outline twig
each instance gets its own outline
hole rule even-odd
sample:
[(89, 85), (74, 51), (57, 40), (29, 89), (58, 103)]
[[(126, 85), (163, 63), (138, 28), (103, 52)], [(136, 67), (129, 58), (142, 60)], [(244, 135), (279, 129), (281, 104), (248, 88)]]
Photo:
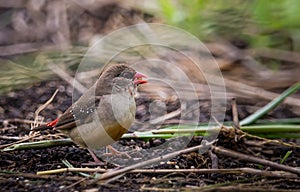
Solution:
[(289, 147), (293, 147), (300, 148), (300, 146), (294, 143), (288, 143), (284, 142), (281, 140), (268, 139), (266, 138), (255, 135), (250, 134), (246, 132), (242, 132), (248, 137), (257, 139), (262, 140), (266, 143), (273, 143), (278, 144)]
[(233, 168), (231, 169), (156, 169), (158, 170), (152, 169), (154, 170), (146, 169), (139, 169), (131, 171), (131, 173), (204, 173), (202, 174), (209, 173), (215, 173), (234, 174), (242, 174), (246, 173), (260, 175), (270, 177), (278, 177), (280, 178), (285, 177), (294, 178), (298, 178), (298, 176), (294, 174), (286, 172), (278, 171), (268, 171), (251, 168)]
[(240, 125), (238, 116), (238, 112), (236, 100), (234, 97), (232, 100), (232, 112), (233, 120), (233, 124), (235, 128), (240, 129)]
[[(279, 96), (279, 94), (268, 91), (265, 90), (261, 88), (255, 87), (245, 84), (231, 80), (225, 78), (224, 81), (227, 87), (238, 92), (246, 94), (249, 96), (252, 96), (269, 100), (271, 100)], [(285, 99), (283, 103), (290, 104), (288, 105), (300, 107), (300, 99), (293, 97), (289, 97)], [(214, 77), (217, 78), (219, 77)]]
[(28, 139), (23, 137), (10, 136), (0, 135), (0, 139), (5, 140), (13, 140), (18, 141), (22, 139)]
[[(31, 126), (31, 130), (34, 126), (35, 127), (40, 123), (37, 123), (38, 119), (39, 113), (43, 110), (51, 103), (58, 92), (58, 89), (56, 89), (56, 90), (50, 98), (50, 99), (45, 102), (47, 103), (45, 103), (39, 107), (38, 108), (35, 112), (35, 119), (32, 127)], [(33, 133), (31, 132), (28, 134), (30, 135)]]
[(144, 167), (170, 158), (177, 156), (181, 154), (190, 152), (206, 148), (213, 144), (216, 141), (214, 141), (207, 143), (203, 144), (193, 147), (181, 150), (174, 152), (158, 157), (142, 162), (129, 166), (126, 167), (118, 170), (112, 171), (105, 173), (99, 177), (99, 181), (108, 179), (128, 172), (132, 170), (140, 167)]
[[(36, 122), (34, 120), (30, 120), (17, 118), (11, 118), (13, 119), (8, 119), (0, 120), (0, 124), (1, 123), (5, 124), (3, 123), (17, 122), (19, 123), (32, 124)], [(39, 123), (43, 125), (47, 123)]]
[[(71, 169), (75, 167), (71, 164), (71, 163), (66, 160), (63, 160), (62, 162), (66, 167), (67, 165), (68, 169)], [(79, 173), (79, 174), (85, 177), (89, 177), (90, 179), (91, 175), (80, 172)]]
[(174, 111), (171, 112), (155, 119), (151, 120), (150, 121), (151, 124), (157, 124), (165, 121), (166, 120), (170, 119), (179, 115), (180, 115), (181, 111), (180, 107), (178, 110)]
[(213, 151), (218, 154), (227, 156), (231, 157), (248, 161), (258, 164), (269, 166), (274, 168), (277, 169), (286, 171), (300, 175), (300, 169), (293, 167), (288, 166), (279, 164), (271, 161), (262, 159), (248, 155), (244, 154), (238, 152), (223, 148), (224, 147), (218, 147), (212, 146)]
[(104, 173), (108, 171), (106, 169), (98, 168), (61, 168), (59, 169), (49, 170), (45, 171), (41, 171), (36, 173), (38, 175), (47, 175), (60, 173), (69, 172), (93, 172), (93, 173), (95, 172)]
[(39, 136), (39, 133), (34, 134), (36, 135), (32, 135), (27, 137), (23, 139), (12, 143), (1, 145), (0, 144), (0, 149), (7, 147), (10, 148), (8, 147), (13, 147), (15, 145), (19, 145), (17, 144), (21, 143), (20, 146), (22, 143), (22, 142), (26, 141), (35, 137)]
[(36, 118), (43, 109), (44, 109), (51, 103), (58, 92), (58, 89), (56, 89), (52, 96), (51, 96), (49, 100), (45, 101), (47, 102), (45, 103), (38, 108), (35, 112), (35, 116)]
[[(177, 173), (193, 173), (208, 174), (212, 173), (229, 174), (246, 174), (244, 173), (259, 175), (269, 177), (276, 177), (283, 178), (281, 177), (290, 178), (298, 178), (298, 176), (294, 174), (286, 172), (280, 171), (268, 171), (251, 168), (234, 168), (230, 169), (135, 169), (128, 172), (129, 173), (145, 173), (156, 174)], [(112, 170), (110, 170), (99, 168), (63, 168), (59, 169), (45, 171), (37, 172), (37, 175), (45, 175), (62, 173), (69, 172), (79, 172), (100, 173), (106, 173)]]
[[(243, 184), (241, 183), (229, 186), (225, 186), (223, 185), (228, 185), (231, 183), (221, 183), (223, 184), (218, 184), (210, 185), (203, 187), (195, 187), (191, 188), (183, 187), (185, 188), (180, 188), (180, 191), (193, 191), (212, 192), (217, 192), (215, 191), (222, 192), (230, 192), (234, 191), (245, 192), (297, 192), (297, 190), (285, 189), (279, 188), (281, 189), (277, 189), (272, 186), (268, 186), (268, 184), (264, 184), (267, 186), (256, 186), (255, 187), (256, 183), (251, 183), (250, 185), (247, 183)], [(150, 188), (144, 188), (145, 190), (152, 191)]]

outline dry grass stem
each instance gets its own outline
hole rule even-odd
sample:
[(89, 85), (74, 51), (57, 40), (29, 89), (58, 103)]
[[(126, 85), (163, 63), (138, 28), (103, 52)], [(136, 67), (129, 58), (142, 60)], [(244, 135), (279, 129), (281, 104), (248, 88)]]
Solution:
[(72, 86), (78, 91), (81, 93), (83, 93), (88, 89), (86, 88), (79, 82), (67, 73), (67, 72), (57, 65), (51, 64), (48, 65), (49, 69), (50, 69), (62, 79), (66, 81), (66, 82)]
[[(268, 171), (251, 168), (234, 168), (230, 169), (135, 169), (128, 172), (129, 173), (135, 173), (154, 174), (158, 174), (179, 173), (188, 173), (209, 174), (213, 173), (226, 174), (252, 174), (264, 176), (269, 177), (275, 177), (282, 178), (280, 177), (293, 178), (297, 178), (299, 177), (295, 174), (289, 173), (290, 172), (278, 171)], [(62, 169), (58, 169), (43, 171), (37, 172), (37, 175), (46, 175), (62, 173), (69, 172), (78, 172), (99, 173), (106, 173), (114, 170), (109, 170), (101, 168), (60, 168)]]
[(289, 172), (294, 173), (298, 175), (300, 175), (300, 169), (298, 168), (288, 166), (280, 164), (267, 160), (266, 160), (252, 156), (234, 151), (222, 147), (218, 147), (212, 146), (213, 151), (217, 154), (222, 155), (228, 156), (230, 157), (239, 159), (263, 165), (272, 167), (273, 168)]
[[(39, 118), (39, 113), (43, 110), (51, 103), (58, 92), (58, 89), (56, 89), (56, 90), (50, 98), (50, 99), (45, 102), (47, 103), (45, 103), (39, 107), (38, 108), (35, 112), (35, 119), (33, 125), (32, 127), (31, 125), (31, 128), (36, 127), (41, 124), (40, 123), (38, 120)], [(28, 134), (30, 135), (33, 133), (31, 132)]]

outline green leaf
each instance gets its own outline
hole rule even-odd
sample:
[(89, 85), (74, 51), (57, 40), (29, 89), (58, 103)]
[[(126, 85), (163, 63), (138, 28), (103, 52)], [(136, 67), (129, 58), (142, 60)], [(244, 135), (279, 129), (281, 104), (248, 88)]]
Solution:
[(291, 155), (292, 151), (287, 151), (284, 157), (280, 160), (280, 164), (283, 164), (290, 155)]
[(285, 91), (279, 96), (273, 100), (265, 106), (260, 109), (253, 114), (242, 120), (240, 123), (241, 126), (246, 125), (252, 124), (253, 123), (260, 118), (272, 110), (276, 107), (281, 103), (283, 102), (285, 98), (296, 92), (300, 89), (300, 82), (297, 83)]

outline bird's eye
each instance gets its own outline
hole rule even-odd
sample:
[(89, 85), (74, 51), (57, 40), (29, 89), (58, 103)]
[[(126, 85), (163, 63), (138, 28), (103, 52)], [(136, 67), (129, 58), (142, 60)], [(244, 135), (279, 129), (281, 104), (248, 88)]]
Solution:
[(133, 76), (130, 72), (126, 71), (123, 71), (120, 75), (120, 77), (123, 77), (127, 79), (132, 79), (133, 77)]

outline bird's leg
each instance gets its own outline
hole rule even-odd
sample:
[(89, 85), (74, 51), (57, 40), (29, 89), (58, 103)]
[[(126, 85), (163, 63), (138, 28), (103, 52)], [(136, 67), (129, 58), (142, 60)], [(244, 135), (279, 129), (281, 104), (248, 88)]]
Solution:
[[(125, 156), (130, 159), (132, 157), (125, 152), (121, 152), (114, 148), (110, 145), (108, 145), (107, 148), (110, 152), (111, 153), (106, 153), (103, 155), (107, 156), (111, 156), (115, 155), (120, 156)], [(92, 157), (94, 161), (95, 162), (84, 163), (81, 165), (88, 165), (86, 166), (95, 165), (105, 165), (105, 163), (100, 160), (97, 156), (94, 151), (88, 148), (88, 150)]]
[(109, 156), (115, 155), (120, 156), (125, 156), (130, 159), (132, 157), (125, 152), (121, 152), (116, 149), (110, 145), (106, 146), (107, 148), (108, 150), (109, 148), (110, 153), (107, 153), (104, 155)]
[(96, 155), (94, 151), (90, 149), (88, 149), (88, 150), (92, 157), (94, 161), (93, 163), (88, 163), (88, 165), (92, 165), (90, 164), (97, 165), (104, 165), (104, 163), (100, 160), (99, 159)]

